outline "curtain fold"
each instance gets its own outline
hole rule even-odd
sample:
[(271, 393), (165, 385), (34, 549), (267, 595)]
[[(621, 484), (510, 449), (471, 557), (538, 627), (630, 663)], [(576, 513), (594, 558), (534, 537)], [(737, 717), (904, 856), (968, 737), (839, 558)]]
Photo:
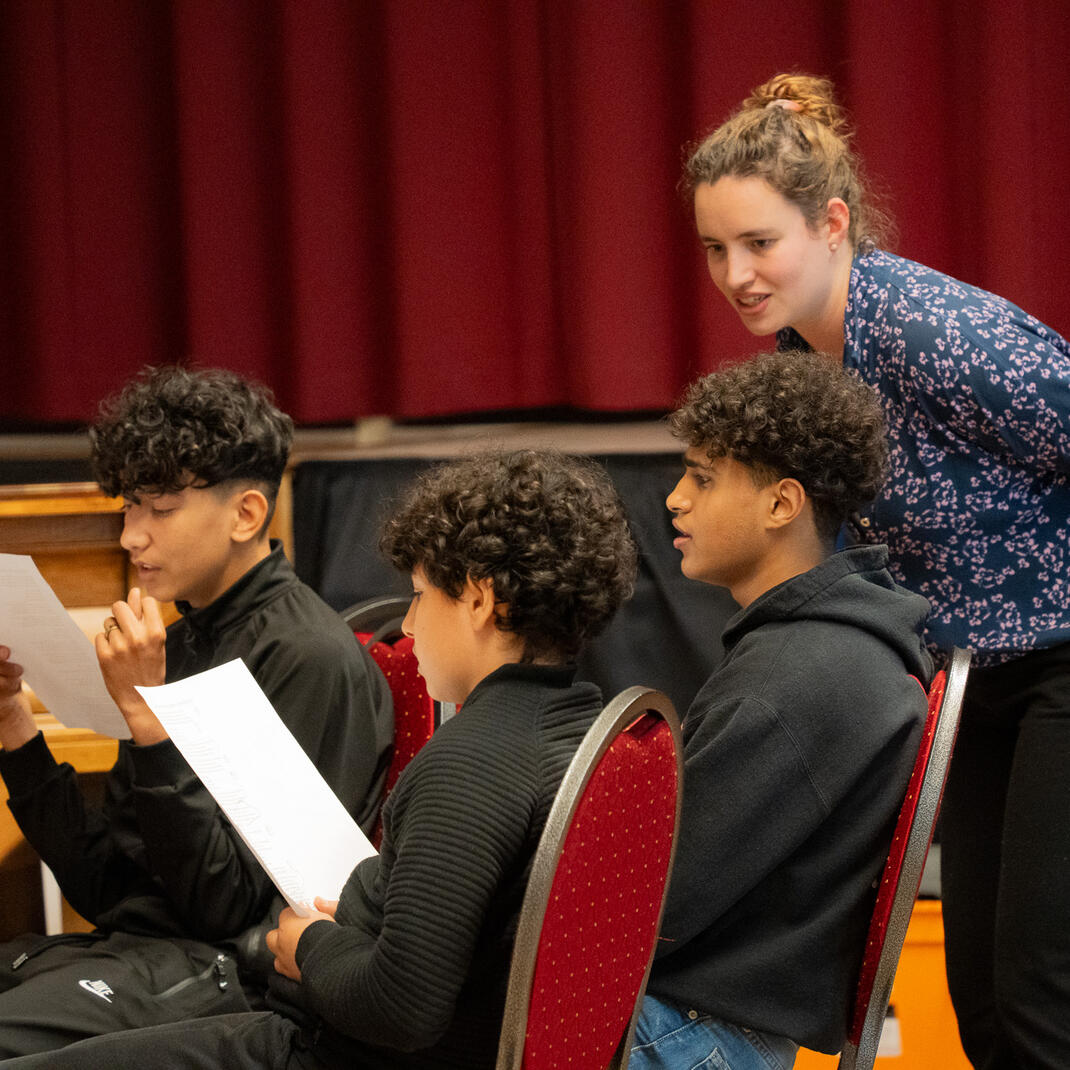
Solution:
[(725, 360), (761, 349), (708, 282), (687, 209), (675, 194), (683, 145), (722, 121), (755, 84), (785, 68), (833, 77), (857, 129), (856, 146), (899, 227), (897, 251), (1007, 296), (1064, 333), (1070, 332), (1070, 229), (1061, 191), (1070, 159), (1063, 119), (1070, 96), (1070, 23), (1060, 0), (1017, 8), (1000, 0), (902, 1), (895, 5), (755, 0), (744, 9), (710, 0), (657, 4), (641, 0), (204, 0), (7, 0), (0, 8), (0, 234), (5, 268), (0, 293), (1, 421), (77, 422), (143, 364), (188, 359), (226, 366), (266, 381), (302, 423), (346, 422), (372, 413), (419, 419), (507, 409), (660, 410), (671, 406), (688, 380)]

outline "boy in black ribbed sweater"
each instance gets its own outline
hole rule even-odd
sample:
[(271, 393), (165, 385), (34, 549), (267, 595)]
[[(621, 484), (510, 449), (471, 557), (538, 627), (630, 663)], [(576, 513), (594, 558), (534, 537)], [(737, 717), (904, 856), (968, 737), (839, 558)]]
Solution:
[[(275, 1013), (245, 1014), (101, 1038), (49, 1054), (48, 1067), (81, 1066), (316, 1067), (492, 1067), (495, 1063), (513, 936), (533, 854), (560, 780), (603, 700), (595, 685), (573, 682), (572, 661), (584, 642), (603, 627), (632, 590), (637, 556), (617, 495), (599, 466), (549, 453), (523, 452), (474, 456), (433, 470), (418, 479), (386, 526), (381, 545), (391, 562), (412, 576), (414, 597), (404, 623), (432, 698), (464, 705), (406, 767), (385, 807), (381, 853), (358, 864), (336, 903), (317, 901), (321, 912), (304, 919), (287, 910), (267, 939), (278, 970), (269, 999)], [(44, 1066), (31, 1057), (12, 1066)]]

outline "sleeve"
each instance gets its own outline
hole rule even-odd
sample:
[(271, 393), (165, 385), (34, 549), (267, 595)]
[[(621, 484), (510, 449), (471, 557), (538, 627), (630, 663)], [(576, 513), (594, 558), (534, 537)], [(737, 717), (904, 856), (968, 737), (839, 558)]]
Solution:
[(794, 740), (775, 710), (755, 698), (729, 699), (706, 707), (693, 733), (687, 733), (683, 802), (675, 863), (661, 928), (660, 954), (687, 943), (713, 923), (789, 855), (822, 823), (829, 811), (829, 802), (815, 784)]
[(535, 792), (524, 789), (535, 777), (516, 750), (490, 757), (469, 746), (458, 746), (459, 736), (451, 748), (435, 747), (434, 761), (417, 761), (406, 771), (404, 795), (394, 794), (383, 854), (358, 866), (340, 904), (338, 925), (313, 925), (303, 935), (297, 951), (307, 1006), (340, 1032), (365, 1041), (408, 1051), (432, 1045), (450, 1025), (493, 895), (521, 852), (535, 809)]
[(150, 867), (187, 934), (210, 942), (235, 936), (258, 921), (267, 913), (274, 895), (274, 885), (200, 780), (196, 776), (172, 741), (167, 741), (133, 750), (135, 810)]
[[(190, 934), (209, 941), (232, 937), (263, 920), (275, 898), (275, 886), (172, 742), (133, 749), (137, 814), (150, 864)], [(312, 634), (264, 643), (244, 659), (282, 720), (352, 812), (354, 796), (365, 799), (375, 766), (374, 718), (369, 711), (371, 691), (365, 674), (356, 680), (353, 664), (335, 642)]]
[(82, 915), (96, 924), (99, 917), (129, 895), (159, 896), (160, 889), (138, 856), (136, 830), (124, 822), (122, 801), (130, 790), (125, 745), (120, 743), (120, 758), (108, 777), (107, 789), (108, 799), (103, 809), (87, 805), (71, 765), (56, 763), (41, 733), (15, 751), (0, 753), (0, 768), (10, 795), (8, 805), (24, 835), (53, 872), (68, 901)]
[(363, 646), (345, 629), (342, 634), (306, 638), (296, 645), (289, 636), (259, 650), (246, 662), (282, 719), (348, 811), (369, 836), (376, 825), (387, 766), (393, 746), (393, 702), (385, 678)]
[(1070, 472), (1070, 343), (1013, 305), (985, 293), (950, 284), (939, 308), (895, 291), (887, 307), (888, 322), (883, 344), (903, 346), (906, 378), (920, 408), (953, 439), (974, 443), (999, 459), (1011, 459), (1035, 472), (1050, 474)]
[[(780, 631), (785, 644), (771, 662), (743, 639), (734, 652), (740, 678), (735, 685), (716, 673), (697, 697), (684, 722), (685, 768), (680, 833), (657, 953), (664, 956), (716, 929), (722, 919), (763, 884), (758, 901), (802, 860), (836, 829), (838, 851), (826, 857), (848, 866), (854, 856), (880, 865), (888, 845), (880, 840), (887, 825), (888, 839), (914, 759), (927, 704), (924, 689), (882, 640), (868, 638), (854, 625), (809, 629), (799, 617), (786, 620)], [(842, 821), (845, 805), (852, 813), (849, 836)]]

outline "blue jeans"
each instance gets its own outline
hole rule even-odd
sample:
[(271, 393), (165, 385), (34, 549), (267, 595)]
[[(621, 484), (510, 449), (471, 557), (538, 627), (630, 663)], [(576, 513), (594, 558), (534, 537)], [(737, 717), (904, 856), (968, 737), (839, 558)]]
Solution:
[(629, 1070), (791, 1070), (799, 1046), (787, 1038), (740, 1027), (647, 995), (644, 1000), (629, 1061)]

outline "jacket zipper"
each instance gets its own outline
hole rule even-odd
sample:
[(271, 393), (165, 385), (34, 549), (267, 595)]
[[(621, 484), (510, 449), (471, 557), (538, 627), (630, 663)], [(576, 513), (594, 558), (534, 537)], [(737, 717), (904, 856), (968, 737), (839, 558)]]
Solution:
[(226, 975), (227, 956), (219, 954), (213, 962), (200, 973), (194, 976), (186, 978), (160, 993), (157, 998), (164, 999), (171, 997), (182, 991), (191, 985), (208, 979), (215, 975), (217, 985), (220, 991), (226, 991), (229, 986), (229, 982)]
[(31, 948), (17, 956), (10, 966), (12, 971), (17, 970), (27, 962), (50, 948), (67, 944), (88, 944), (103, 938), (105, 934), (94, 932), (82, 932), (57, 934), (43, 938)]

